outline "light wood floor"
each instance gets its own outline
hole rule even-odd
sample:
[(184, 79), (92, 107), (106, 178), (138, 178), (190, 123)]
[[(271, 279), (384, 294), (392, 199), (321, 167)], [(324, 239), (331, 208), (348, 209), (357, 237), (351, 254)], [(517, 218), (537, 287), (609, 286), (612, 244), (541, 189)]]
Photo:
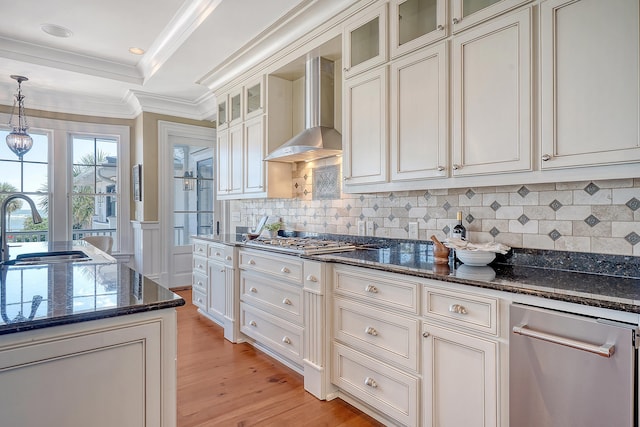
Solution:
[(304, 390), (302, 376), (247, 344), (232, 344), (224, 339), (222, 328), (198, 314), (191, 302), (191, 290), (176, 291), (187, 301), (186, 305), (178, 308), (178, 374), (177, 411), (178, 427), (211, 426), (327, 426), (380, 426), (381, 424), (338, 398), (328, 402), (319, 400)]

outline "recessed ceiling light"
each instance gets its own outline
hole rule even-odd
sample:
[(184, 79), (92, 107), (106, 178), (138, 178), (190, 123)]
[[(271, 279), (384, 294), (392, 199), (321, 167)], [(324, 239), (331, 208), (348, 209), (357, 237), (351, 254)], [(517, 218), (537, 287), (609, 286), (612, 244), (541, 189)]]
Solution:
[(131, 47), (130, 49), (129, 47), (129, 52), (136, 55), (143, 55), (145, 52), (145, 50), (141, 48), (135, 47)]
[(72, 31), (64, 27), (54, 24), (41, 24), (41, 30), (48, 34), (56, 37), (67, 38), (73, 35)]

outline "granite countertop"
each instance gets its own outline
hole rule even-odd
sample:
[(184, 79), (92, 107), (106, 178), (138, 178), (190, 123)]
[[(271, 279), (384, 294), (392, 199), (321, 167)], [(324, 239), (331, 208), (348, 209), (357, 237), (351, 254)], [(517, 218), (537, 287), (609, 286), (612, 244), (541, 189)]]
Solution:
[(125, 315), (180, 306), (185, 303), (182, 298), (148, 278), (141, 275), (123, 264), (115, 262), (114, 258), (83, 242), (50, 242), (17, 244), (10, 246), (11, 259), (20, 253), (59, 251), (66, 250), (82, 250), (90, 256), (91, 260), (78, 262), (29, 265), (10, 265), (0, 266), (0, 335), (73, 323)]

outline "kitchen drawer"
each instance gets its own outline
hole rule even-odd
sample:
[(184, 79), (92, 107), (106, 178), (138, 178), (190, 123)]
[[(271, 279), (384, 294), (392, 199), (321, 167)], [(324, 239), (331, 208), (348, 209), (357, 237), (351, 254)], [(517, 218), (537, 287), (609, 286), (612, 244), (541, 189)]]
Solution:
[(344, 343), (373, 355), (377, 358), (383, 358), (400, 366), (418, 372), (418, 345), (420, 341), (418, 320), (397, 315), (341, 298), (334, 298), (334, 337)]
[(194, 255), (199, 255), (205, 257), (206, 257), (208, 253), (207, 244), (203, 242), (197, 241), (195, 241), (193, 245), (193, 251)]
[(407, 280), (402, 276), (391, 274), (374, 272), (368, 269), (336, 267), (334, 271), (334, 288), (336, 293), (358, 297), (367, 302), (372, 302), (414, 314), (418, 314), (418, 294), (421, 284), (416, 281)]
[(332, 382), (340, 388), (392, 418), (407, 426), (414, 426), (418, 425), (419, 379), (340, 344), (333, 343)]
[(241, 250), (240, 253), (239, 265), (241, 269), (255, 271), (268, 274), (272, 276), (292, 283), (301, 284), (303, 272), (303, 261), (296, 257), (292, 257), (284, 255), (279, 256), (266, 253), (265, 252)]
[(240, 278), (240, 287), (241, 299), (266, 311), (277, 316), (298, 324), (303, 324), (303, 292), (300, 286), (289, 285), (266, 277), (255, 273), (243, 271)]
[(192, 298), (193, 304), (203, 310), (206, 310), (206, 303), (207, 299), (206, 294), (198, 291), (194, 289), (193, 291), (192, 289)]
[(207, 290), (208, 276), (202, 273), (194, 271), (193, 275), (192, 286), (192, 292), (198, 292), (206, 296), (207, 294)]
[(303, 359), (303, 328), (288, 322), (249, 305), (241, 302), (240, 307), (240, 331), (288, 359), (302, 365)]
[(207, 258), (202, 256), (194, 255), (193, 258), (193, 271), (196, 272), (206, 275), (208, 274), (207, 267)]
[(467, 329), (472, 329), (494, 335), (498, 335), (497, 314), (498, 303), (497, 299), (456, 291), (455, 292), (429, 286), (425, 286), (423, 292), (423, 315), (428, 318), (435, 319)]
[(229, 261), (232, 261), (232, 257), (226, 258), (230, 255), (232, 255), (232, 250), (230, 254), (227, 250), (227, 246), (220, 244), (209, 244), (208, 249), (207, 256), (211, 259), (226, 263)]

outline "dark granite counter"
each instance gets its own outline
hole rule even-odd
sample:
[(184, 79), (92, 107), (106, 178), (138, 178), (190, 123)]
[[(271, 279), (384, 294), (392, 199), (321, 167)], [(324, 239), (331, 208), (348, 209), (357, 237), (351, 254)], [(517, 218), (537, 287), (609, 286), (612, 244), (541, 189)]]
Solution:
[(83, 242), (42, 242), (11, 245), (10, 252), (12, 258), (21, 253), (73, 250), (83, 250), (92, 258), (87, 261), (29, 265), (18, 265), (0, 266), (0, 335), (48, 327), (175, 307), (184, 305), (184, 300), (156, 282), (137, 273), (125, 265), (117, 263), (112, 257)]

